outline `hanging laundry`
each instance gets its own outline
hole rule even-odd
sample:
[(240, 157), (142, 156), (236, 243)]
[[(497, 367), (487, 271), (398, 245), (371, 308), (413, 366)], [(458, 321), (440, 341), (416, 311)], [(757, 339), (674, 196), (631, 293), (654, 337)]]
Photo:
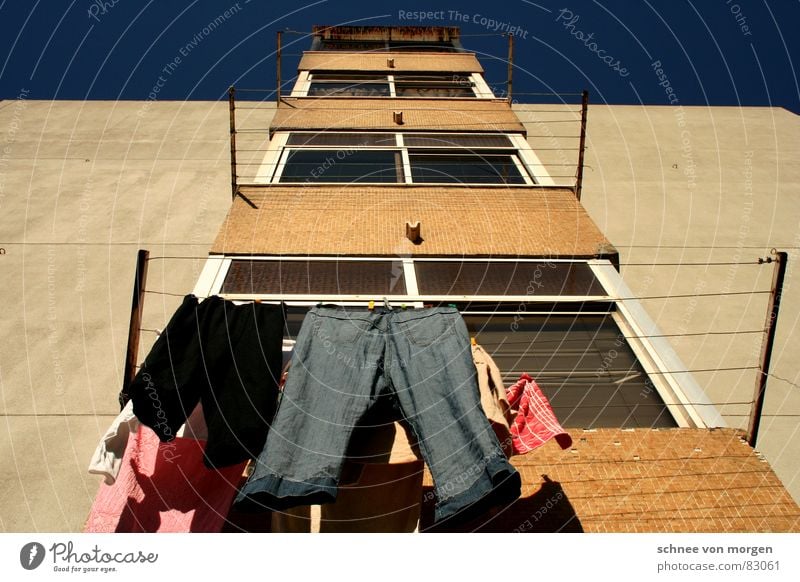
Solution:
[(200, 302), (194, 295), (187, 295), (149, 353), (127, 392), (120, 395), (120, 400), (132, 399), (135, 414), (143, 424), (153, 429), (162, 441), (167, 442), (175, 438), (177, 431), (200, 401), (208, 429), (208, 439), (205, 450), (205, 463), (210, 467), (223, 467), (256, 457), (263, 448), (268, 430), (277, 405), (277, 386), (281, 370), (283, 329), (285, 318), (283, 306), (255, 303), (238, 305), (215, 296)]
[(185, 438), (177, 438), (169, 443), (162, 443), (154, 432), (144, 426), (131, 436), (114, 486), (101, 484), (83, 531), (95, 533), (122, 532), (220, 532), (240, 483), (246, 463), (242, 463), (222, 469), (207, 469), (203, 462), (203, 442)]
[(298, 335), (294, 358), (272, 428), (254, 471), (236, 499), (237, 508), (255, 511), (334, 502), (348, 444), (356, 423), (382, 395), (389, 398), (409, 424), (434, 480), (437, 520), (460, 517), (492, 505), (510, 502), (520, 496), (520, 476), (507, 460), (480, 405), (479, 393), (466, 325), (455, 307), (442, 307), (404, 311), (356, 311), (340, 308), (316, 307), (309, 311)]
[(139, 421), (133, 413), (133, 402), (128, 402), (120, 413), (114, 420), (100, 441), (93, 455), (88, 468), (89, 473), (103, 475), (105, 485), (113, 485), (119, 473), (130, 434), (135, 433), (139, 426)]
[(519, 380), (508, 389), (507, 394), (509, 403), (513, 409), (518, 409), (510, 428), (513, 448), (515, 454), (524, 454), (541, 446), (554, 437), (563, 450), (572, 446), (572, 438), (562, 427), (556, 417), (548, 400), (532, 377), (527, 374), (522, 374)]
[(477, 373), (481, 405), (507, 458), (514, 454), (509, 424), (511, 419), (510, 407), (500, 371), (492, 358), (481, 345), (473, 342), (472, 347), (472, 353)]

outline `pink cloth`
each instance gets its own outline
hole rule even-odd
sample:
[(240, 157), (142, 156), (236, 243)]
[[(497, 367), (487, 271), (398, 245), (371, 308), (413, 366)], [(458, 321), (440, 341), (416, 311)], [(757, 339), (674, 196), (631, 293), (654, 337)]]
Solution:
[(163, 444), (151, 429), (142, 426), (137, 433), (131, 434), (116, 484), (110, 486), (102, 484), (96, 497), (84, 528), (84, 532), (221, 532), (239, 484), (246, 463), (220, 469), (207, 469), (203, 463), (204, 441), (181, 438)]
[(532, 377), (527, 374), (522, 374), (519, 380), (507, 390), (508, 402), (512, 409), (519, 409), (510, 428), (514, 454), (524, 454), (541, 446), (554, 437), (563, 450), (572, 445), (572, 440), (570, 436), (562, 427), (556, 417), (548, 400)]

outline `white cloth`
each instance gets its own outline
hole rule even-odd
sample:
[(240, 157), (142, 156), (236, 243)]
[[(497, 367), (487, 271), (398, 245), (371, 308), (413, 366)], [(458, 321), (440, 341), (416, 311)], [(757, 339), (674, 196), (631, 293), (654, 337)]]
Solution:
[(88, 468), (89, 473), (103, 475), (106, 485), (113, 485), (120, 471), (129, 435), (138, 430), (139, 422), (133, 412), (133, 402), (129, 401), (120, 413), (114, 420), (100, 441), (93, 455)]

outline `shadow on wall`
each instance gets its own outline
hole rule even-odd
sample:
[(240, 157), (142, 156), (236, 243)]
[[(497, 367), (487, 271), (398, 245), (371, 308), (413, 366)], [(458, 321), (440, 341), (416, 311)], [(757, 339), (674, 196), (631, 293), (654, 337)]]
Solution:
[(571, 533), (583, 533), (583, 528), (567, 496), (559, 482), (551, 480), (547, 475), (542, 475), (544, 481), (538, 491), (527, 497), (522, 497), (507, 505), (495, 508), (479, 517), (457, 525), (449, 524), (445, 521), (433, 526), (434, 501), (431, 487), (424, 487), (420, 529), (424, 532), (469, 532), (492, 533), (556, 533), (560, 532)]

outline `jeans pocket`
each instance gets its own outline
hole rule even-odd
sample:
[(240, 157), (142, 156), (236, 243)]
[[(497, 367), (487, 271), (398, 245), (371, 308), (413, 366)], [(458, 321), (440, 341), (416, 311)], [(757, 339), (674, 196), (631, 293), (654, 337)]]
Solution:
[(350, 319), (344, 318), (333, 320), (335, 324), (331, 325), (331, 335), (337, 343), (352, 343), (357, 341), (359, 337), (367, 331), (371, 326), (371, 322), (360, 319)]
[(450, 336), (454, 333), (454, 327), (455, 321), (446, 314), (436, 314), (430, 316), (398, 322), (398, 327), (411, 343), (420, 346), (429, 346)]

